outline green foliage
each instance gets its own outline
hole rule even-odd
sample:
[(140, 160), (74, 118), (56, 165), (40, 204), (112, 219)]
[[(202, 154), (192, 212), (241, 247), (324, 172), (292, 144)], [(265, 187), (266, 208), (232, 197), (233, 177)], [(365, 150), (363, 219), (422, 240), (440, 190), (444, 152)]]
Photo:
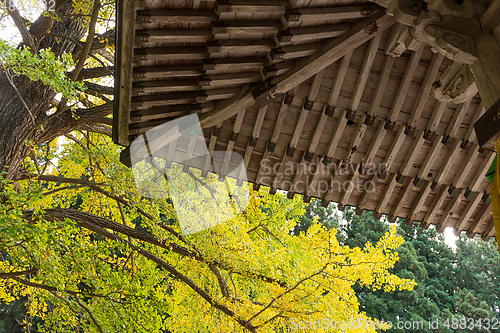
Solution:
[(74, 65), (74, 61), (70, 55), (66, 53), (57, 58), (49, 49), (41, 49), (37, 54), (33, 54), (27, 47), (19, 48), (13, 47), (7, 44), (4, 40), (0, 39), (0, 62), (3, 67), (8, 67), (16, 74), (25, 75), (32, 81), (39, 81), (51, 87), (54, 92), (61, 93), (66, 99), (71, 100), (76, 99), (76, 91), (85, 89), (83, 83), (79, 82), (75, 82), (69, 79), (66, 74)]
[[(406, 241), (398, 249), (400, 260), (396, 263), (392, 272), (398, 276), (416, 280), (418, 285), (412, 290), (406, 290), (396, 294), (386, 294), (359, 286), (355, 289), (360, 301), (360, 306), (370, 317), (394, 323), (400, 322), (422, 322), (424, 328), (399, 330), (395, 326), (387, 332), (471, 332), (471, 330), (452, 329), (451, 324), (452, 319), (478, 322), (487, 318), (499, 318), (498, 312), (500, 308), (500, 263), (495, 241), (484, 242), (479, 237), (471, 240), (462, 234), (456, 243), (456, 252), (448, 247), (444, 241), (444, 236), (433, 229), (424, 230), (418, 226), (407, 227), (400, 219), (398, 226), (398, 231)], [(374, 242), (390, 228), (388, 222), (375, 220), (371, 212), (365, 212), (360, 216), (356, 216), (352, 209), (347, 208), (341, 217), (334, 217), (335, 223), (344, 220), (340, 225), (339, 232), (345, 233), (344, 244), (363, 247), (365, 243)], [(309, 216), (322, 214), (317, 205), (312, 203), (307, 208)], [(441, 323), (438, 330), (429, 329), (429, 324), (437, 320)], [(484, 327), (474, 326), (473, 332), (494, 332)], [(451, 327), (443, 326), (448, 318)]]

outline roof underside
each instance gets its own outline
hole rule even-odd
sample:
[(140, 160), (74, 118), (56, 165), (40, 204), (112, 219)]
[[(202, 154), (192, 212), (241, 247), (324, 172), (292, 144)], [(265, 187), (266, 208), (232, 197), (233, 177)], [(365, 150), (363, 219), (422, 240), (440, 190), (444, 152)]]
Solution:
[[(359, 214), (364, 209), (406, 219), (409, 224), (419, 220), (426, 226), (433, 224), (441, 231), (449, 227), (488, 239), (496, 234), (487, 193), (489, 184), (484, 175), (494, 156), (492, 151), (479, 151), (472, 125), (484, 111), (479, 94), (461, 104), (437, 101), (430, 90), (450, 61), (424, 45), (395, 58), (386, 54), (392, 23), (373, 32), (368, 25), (362, 32), (367, 37), (359, 42), (347, 40), (335, 59), (293, 83), (286, 93), (266, 105), (254, 102), (249, 107), (236, 110), (227, 118), (203, 130), (209, 149), (233, 151), (242, 155), (247, 169), (247, 179), (255, 184), (288, 191), (289, 195), (302, 194), (306, 201), (313, 197), (321, 198), (325, 204), (331, 201), (356, 207)], [(120, 100), (115, 116), (115, 142), (127, 145), (143, 133), (167, 121), (196, 112), (202, 116), (220, 107), (221, 101), (238, 99), (240, 94), (265, 81), (279, 82), (318, 55), (333, 41), (352, 36), (359, 25), (383, 15), (383, 8), (365, 0), (229, 1), (139, 0), (131, 2), (136, 8), (132, 51), (130, 58), (118, 47), (120, 66), (132, 65), (130, 98), (123, 92), (115, 97)], [(119, 32), (119, 45), (125, 45), (127, 37)], [(126, 83), (126, 72), (120, 75)], [(357, 186), (345, 188), (349, 182)], [(178, 154), (187, 154), (180, 147)], [(202, 169), (205, 165), (191, 165)], [(347, 173), (340, 171), (346, 165)]]

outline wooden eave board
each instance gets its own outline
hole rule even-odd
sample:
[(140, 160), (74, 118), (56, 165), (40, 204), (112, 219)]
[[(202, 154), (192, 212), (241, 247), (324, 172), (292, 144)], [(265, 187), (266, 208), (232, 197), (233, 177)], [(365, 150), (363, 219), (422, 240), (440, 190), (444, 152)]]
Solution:
[[(320, 39), (276, 43), (275, 37), (278, 30), (333, 26), (341, 24), (353, 25), (361, 19), (289, 21), (286, 27), (282, 25), (285, 10), (293, 8), (325, 8), (366, 5), (373, 6), (369, 1), (344, 0), (330, 1), (326, 0), (268, 1), (273, 5), (284, 5), (282, 10), (252, 12), (250, 6), (244, 10), (217, 13), (217, 1), (139, 0), (134, 3), (137, 10), (172, 10), (191, 11), (205, 17), (213, 17), (218, 22), (170, 23), (168, 18), (159, 23), (135, 23), (135, 31), (168, 30), (169, 36), (190, 35), (185, 41), (177, 37), (134, 42), (134, 54), (166, 52), (157, 60), (123, 59), (132, 63), (134, 74), (131, 84), (135, 87), (159, 84), (153, 91), (133, 92), (128, 127), (114, 130), (130, 134), (128, 142), (118, 142), (126, 145), (133, 141), (139, 134), (162, 122), (195, 112), (208, 112), (225, 100), (252, 85), (263, 82), (255, 75), (274, 64), (282, 75), (308, 57), (300, 52), (284, 61), (271, 55), (283, 50), (296, 50), (323, 45), (330, 40)], [(339, 69), (340, 60), (326, 67), (313, 105), (300, 132), (293, 156), (287, 157), (290, 165), (295, 171), (283, 175), (277, 187), (288, 192), (294, 179), (298, 163), (304, 162), (304, 155), (308, 152), (319, 120), (326, 122), (312, 156), (312, 163), (321, 166), (342, 111), (349, 108), (368, 48), (369, 41), (353, 50), (332, 116), (322, 116)], [(416, 156), (404, 175), (414, 180), (432, 148), (433, 142), (426, 140), (417, 151), (411, 151), (415, 138), (403, 135), (398, 149), (393, 154), (387, 177), (375, 177), (375, 189), (370, 193), (354, 190), (345, 204), (358, 207), (363, 196), (363, 206), (358, 208), (375, 211), (384, 200), (378, 212), (389, 215), (398, 204), (397, 217), (407, 218), (422, 188), (410, 184), (403, 193), (404, 185), (390, 179), (399, 172), (408, 153)], [(283, 97), (279, 98), (268, 104), (256, 145), (252, 149), (247, 171), (248, 181), (255, 182), (264, 156), (268, 156), (271, 166), (281, 163), (294, 134), (296, 125), (313, 82), (314, 76), (295, 86), (293, 91), (294, 98), (287, 110), (274, 152), (267, 152), (267, 147), (275, 127)], [(330, 174), (321, 174), (318, 179), (325, 184), (330, 183), (334, 167), (345, 157), (358, 128), (358, 123), (363, 120), (372, 103), (386, 56), (384, 51), (389, 29), (384, 32), (359, 101), (359, 105), (354, 120), (343, 128), (329, 167)], [(393, 106), (412, 52), (408, 50), (395, 59), (380, 104), (376, 109), (377, 117), (373, 126), (367, 126), (351, 158), (352, 169), (362, 162), (380, 123), (386, 121)], [(429, 191), (420, 210), (414, 214), (414, 221), (422, 221), (433, 205), (440, 186), (446, 186), (441, 204), (437, 205), (430, 224), (437, 224), (446, 210), (453, 197), (447, 190), (452, 183), (460, 166), (464, 163), (471, 163), (461, 188), (462, 197), (485, 157), (482, 151), (474, 160), (467, 160), (468, 153), (459, 147), (435, 190)], [(386, 160), (399, 128), (407, 125), (427, 70), (434, 54), (429, 47), (425, 47), (410, 83), (393, 131), (381, 131), (384, 137), (374, 151), (372, 161), (375, 165)], [(246, 109), (233, 151), (245, 156), (260, 107), (255, 103)], [(421, 179), (432, 183), (445, 166), (451, 145), (439, 145), (429, 164), (428, 171)], [(475, 95), (451, 143), (462, 140), (478, 109), (480, 97)], [(215, 145), (215, 150), (225, 150), (229, 144), (236, 116), (223, 120)], [(417, 130), (426, 130), (437, 100), (430, 93), (416, 124)], [(443, 136), (457, 107), (453, 102), (448, 102), (436, 128), (436, 134)], [(454, 207), (445, 221), (445, 226), (454, 227), (470, 201), (464, 196)], [(462, 231), (469, 229), (487, 203), (480, 199), (474, 207), (469, 219), (462, 224)], [(481, 196), (488, 191), (488, 181), (483, 176), (474, 190)], [(489, 216), (474, 229), (480, 235), (493, 221)], [(317, 167), (312, 167), (310, 171), (299, 178), (310, 185)], [(343, 190), (330, 192), (328, 199), (337, 203), (342, 198)], [(328, 192), (326, 188), (312, 191), (313, 196), (323, 199)], [(334, 180), (342, 183), (351, 179), (352, 175), (336, 175)], [(276, 175), (272, 174), (257, 185), (269, 186)], [(299, 195), (306, 193), (306, 185), (300, 184), (293, 189)], [(362, 174), (356, 177), (363, 184), (371, 179), (372, 175)], [(208, 144), (213, 128), (204, 128), (204, 134)], [(445, 58), (439, 66), (438, 77), (449, 61)], [(158, 99), (157, 106), (140, 100), (145, 99)], [(383, 200), (383, 192), (389, 196)], [(385, 190), (388, 183), (392, 188)]]

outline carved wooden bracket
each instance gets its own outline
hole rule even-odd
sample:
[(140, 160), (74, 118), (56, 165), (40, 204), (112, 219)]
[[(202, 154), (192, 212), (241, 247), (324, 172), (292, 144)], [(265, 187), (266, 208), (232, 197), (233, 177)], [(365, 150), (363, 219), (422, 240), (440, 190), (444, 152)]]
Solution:
[(469, 66), (458, 63), (451, 63), (445, 68), (438, 81), (433, 84), (432, 91), (436, 99), (440, 101), (452, 101), (456, 104), (462, 103), (476, 95), (477, 91), (477, 86)]

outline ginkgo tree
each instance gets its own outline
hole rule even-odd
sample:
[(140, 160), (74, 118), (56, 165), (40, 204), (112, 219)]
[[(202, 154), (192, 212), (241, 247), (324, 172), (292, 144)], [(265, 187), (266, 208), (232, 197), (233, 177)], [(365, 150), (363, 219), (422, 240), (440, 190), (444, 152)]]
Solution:
[[(375, 325), (347, 326), (343, 328), (342, 323), (367, 322), (385, 325), (369, 318), (360, 311), (353, 287), (358, 284), (389, 292), (412, 288), (415, 282), (392, 275), (389, 271), (398, 258), (396, 250), (403, 240), (392, 229), (375, 244), (366, 244), (363, 249), (340, 246), (334, 229), (326, 230), (315, 220), (305, 233), (294, 235), (293, 230), (305, 207), (299, 199), (289, 200), (278, 194), (249, 191), (247, 208), (214, 227), (186, 235), (182, 233), (172, 198), (168, 195), (149, 199), (136, 185), (132, 171), (118, 161), (119, 148), (110, 141), (113, 89), (100, 81), (113, 75), (113, 17), (115, 1), (93, 0), (55, 0), (54, 11), (45, 11), (35, 22), (29, 22), (8, 0), (0, 0), (0, 26), (5, 26), (3, 18), (10, 16), (23, 41), (17, 46), (0, 41), (0, 303), (24, 302), (26, 311), (21, 324), (27, 332), (286, 332), (290, 329), (324, 331), (375, 331)], [(201, 202), (195, 202), (200, 213), (213, 208)], [(183, 167), (170, 170), (183, 178)], [(190, 169), (190, 176), (198, 178), (200, 170)]]
[[(353, 287), (355, 283), (388, 292), (413, 288), (415, 282), (392, 275), (390, 270), (398, 259), (396, 249), (403, 241), (393, 228), (375, 244), (365, 244), (364, 249), (341, 246), (337, 240), (335, 229), (327, 230), (316, 220), (307, 231), (295, 236), (292, 231), (304, 211), (304, 205), (300, 199), (289, 200), (284, 195), (250, 191), (249, 206), (232, 219), (211, 228), (184, 236), (179, 226), (171, 198), (146, 198), (136, 189), (132, 171), (119, 162), (118, 149), (107, 136), (78, 130), (69, 135), (62, 147), (36, 147), (41, 152), (50, 149), (54, 158), (36, 161), (25, 159), (22, 176), (16, 181), (2, 179), (0, 214), (0, 297), (3, 302), (11, 302), (22, 297), (26, 299), (27, 313), (23, 324), (29, 327), (37, 317), (38, 331), (71, 332), (77, 331), (92, 332), (285, 332), (291, 329), (306, 330), (316, 323), (315, 332), (342, 330), (341, 323), (358, 322), (375, 323), (379, 325), (343, 326), (346, 332), (375, 331), (375, 327), (386, 327), (387, 323), (378, 323), (361, 312)], [(200, 171), (191, 168), (190, 173), (196, 176)]]

